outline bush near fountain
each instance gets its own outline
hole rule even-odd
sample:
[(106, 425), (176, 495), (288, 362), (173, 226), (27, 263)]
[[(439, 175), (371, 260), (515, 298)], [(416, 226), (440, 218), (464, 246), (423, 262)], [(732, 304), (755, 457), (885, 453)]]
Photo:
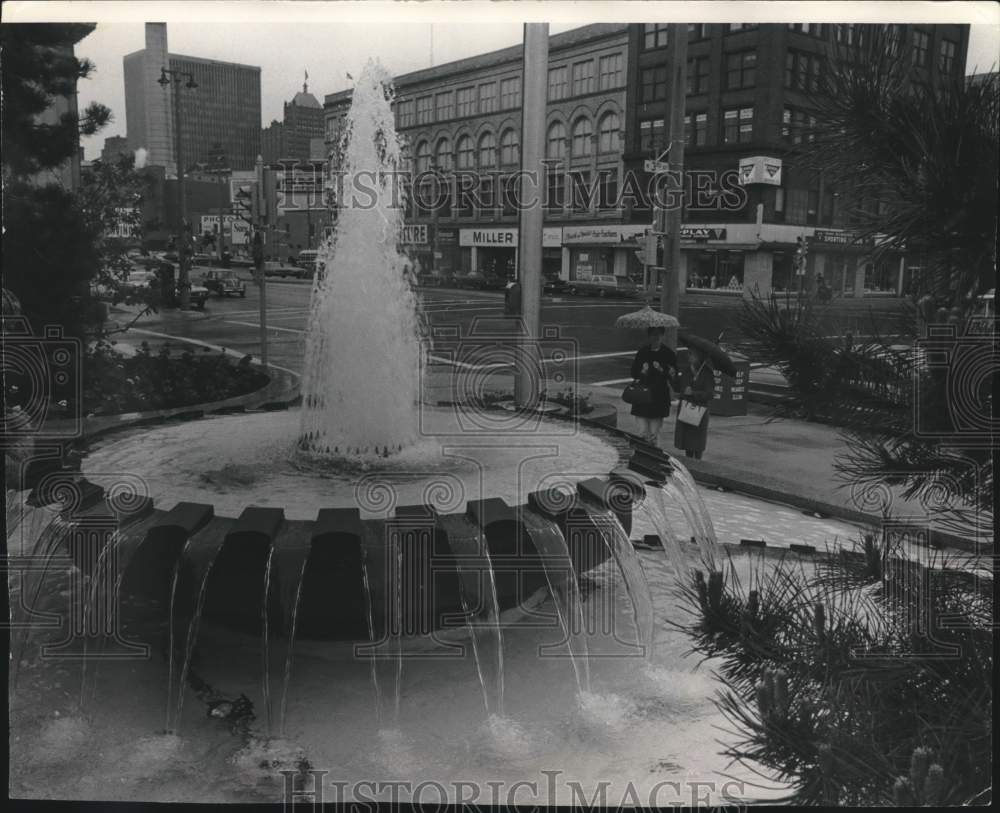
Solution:
[(722, 753), (743, 764), (755, 766), (762, 776), (791, 784), (792, 792), (786, 801), (795, 805), (949, 805), (990, 804), (992, 762), (992, 665), (993, 653), (992, 578), (950, 568), (947, 562), (918, 563), (886, 552), (887, 540), (866, 536), (861, 551), (843, 551), (810, 574), (792, 557), (756, 570), (744, 585), (731, 563), (723, 572), (697, 573), (677, 590), (690, 619), (674, 625), (686, 633), (698, 653), (717, 660), (726, 689), (715, 702), (739, 738)]

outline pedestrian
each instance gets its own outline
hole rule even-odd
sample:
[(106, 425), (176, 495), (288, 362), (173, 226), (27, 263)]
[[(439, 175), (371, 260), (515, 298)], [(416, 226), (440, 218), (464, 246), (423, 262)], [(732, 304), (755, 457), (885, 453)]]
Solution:
[(665, 333), (665, 327), (651, 327), (647, 329), (648, 343), (638, 350), (631, 367), (631, 375), (633, 380), (649, 388), (653, 399), (647, 404), (632, 404), (631, 414), (639, 419), (640, 431), (643, 440), (651, 445), (658, 445), (657, 440), (664, 418), (669, 414), (671, 395), (670, 389), (677, 372), (677, 360), (675, 352), (661, 342)]
[[(678, 404), (678, 417), (675, 424), (674, 444), (676, 448), (683, 450), (688, 458), (701, 459), (707, 443), (707, 434), (709, 419), (708, 407), (714, 395), (714, 373), (710, 360), (695, 348), (689, 348), (686, 367), (681, 369), (676, 386), (680, 392)], [(686, 402), (705, 408), (700, 423), (694, 425), (681, 421), (681, 412)]]

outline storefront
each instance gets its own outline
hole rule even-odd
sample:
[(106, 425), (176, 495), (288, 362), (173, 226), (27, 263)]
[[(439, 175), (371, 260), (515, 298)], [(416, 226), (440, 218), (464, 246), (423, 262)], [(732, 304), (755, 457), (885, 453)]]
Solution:
[(650, 227), (645, 225), (595, 225), (591, 226), (567, 226), (562, 229), (562, 241), (564, 252), (568, 257), (568, 280), (586, 279), (598, 275), (627, 276), (642, 282), (642, 269), (634, 254), (640, 245), (640, 241)]
[[(458, 245), (462, 253), (463, 270), (471, 270), (488, 275), (494, 275), (512, 279), (516, 277), (518, 266), (518, 228), (464, 228), (458, 230)], [(562, 261), (560, 248), (562, 244), (561, 228), (550, 227), (543, 230), (543, 273), (551, 268), (553, 272), (558, 273)]]
[(744, 291), (746, 281), (747, 257), (758, 245), (748, 243), (749, 235), (740, 233), (741, 225), (734, 227), (707, 225), (687, 225), (681, 227), (681, 245), (685, 268), (685, 290), (701, 292), (713, 292), (739, 295)]

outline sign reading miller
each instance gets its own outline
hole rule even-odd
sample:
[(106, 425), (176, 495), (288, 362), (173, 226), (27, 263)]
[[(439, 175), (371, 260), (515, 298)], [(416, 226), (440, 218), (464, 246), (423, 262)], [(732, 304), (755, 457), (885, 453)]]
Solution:
[(504, 246), (515, 247), (517, 243), (517, 230), (511, 229), (492, 228), (494, 229), (463, 229), (460, 233), (460, 246)]

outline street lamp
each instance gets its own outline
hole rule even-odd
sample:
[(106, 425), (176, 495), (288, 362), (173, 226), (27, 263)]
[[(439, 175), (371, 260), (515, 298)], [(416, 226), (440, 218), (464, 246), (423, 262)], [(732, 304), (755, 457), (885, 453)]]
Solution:
[(179, 304), (182, 309), (186, 308), (190, 301), (190, 282), (187, 256), (186, 229), (187, 225), (182, 142), (180, 123), (181, 119), (180, 112), (179, 95), (182, 81), (186, 90), (194, 90), (199, 86), (190, 72), (172, 70), (161, 66), (161, 76), (157, 83), (164, 87), (173, 84), (173, 93), (174, 125), (178, 191), (178, 236), (177, 240), (178, 262), (178, 277), (177, 286), (179, 293)]

